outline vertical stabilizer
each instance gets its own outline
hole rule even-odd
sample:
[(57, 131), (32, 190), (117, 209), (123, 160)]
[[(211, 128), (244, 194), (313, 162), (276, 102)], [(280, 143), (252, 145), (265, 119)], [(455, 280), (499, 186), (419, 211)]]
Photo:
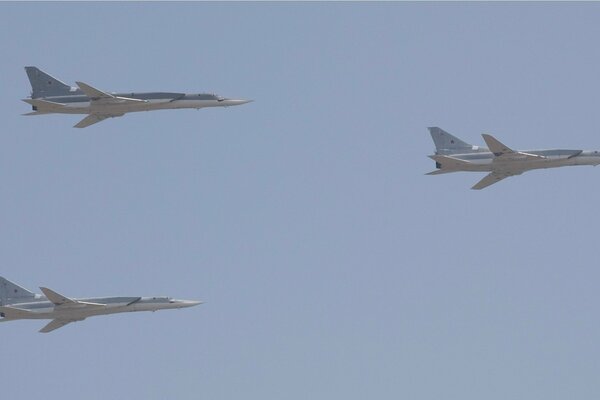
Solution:
[(0, 276), (0, 305), (14, 304), (15, 303), (26, 302), (35, 298), (35, 294), (24, 288)]
[(430, 127), (428, 129), (436, 147), (436, 154), (445, 155), (449, 154), (472, 153), (481, 151), (479, 147), (471, 145), (452, 135), (438, 127)]
[(70, 95), (80, 93), (77, 89), (72, 87), (53, 77), (42, 71), (36, 67), (28, 66), (25, 69), (31, 84), (32, 90), (31, 98), (36, 99), (34, 98), (57, 96)]

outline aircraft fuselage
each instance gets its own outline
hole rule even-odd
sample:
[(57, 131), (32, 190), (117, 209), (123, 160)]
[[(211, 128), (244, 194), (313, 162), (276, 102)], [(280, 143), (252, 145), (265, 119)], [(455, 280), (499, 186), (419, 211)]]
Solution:
[(148, 311), (183, 308), (201, 304), (199, 301), (182, 300), (178, 300), (167, 297), (115, 297), (93, 298), (75, 299), (78, 303), (71, 305), (63, 305), (57, 306), (43, 297), (35, 301), (24, 303), (16, 303), (10, 304), (10, 307), (28, 311), (23, 317), (12, 317), (9, 319), (82, 319), (93, 316), (112, 314), (125, 312)]
[(451, 157), (457, 159), (467, 162), (469, 164), (461, 164), (459, 168), (451, 168), (456, 171), (480, 171), (484, 172), (499, 171), (519, 171), (523, 172), (528, 170), (552, 168), (567, 166), (573, 166), (588, 165), (595, 166), (600, 164), (600, 152), (592, 150), (586, 151), (578, 150), (574, 150), (552, 149), (554, 150), (527, 150), (522, 152), (527, 154), (531, 154), (544, 157), (539, 159), (531, 159), (524, 156), (520, 161), (518, 155), (511, 157), (510, 160), (504, 160), (495, 156), (492, 152), (483, 152), (460, 154), (452, 154)]
[(225, 107), (244, 104), (248, 102), (247, 100), (228, 99), (210, 94), (199, 94), (195, 95), (176, 93), (154, 92), (147, 93), (112, 93), (115, 97), (131, 99), (142, 100), (142, 102), (132, 104), (128, 101), (116, 105), (114, 101), (109, 104), (103, 104), (97, 101), (93, 101), (85, 95), (61, 96), (39, 98), (37, 99), (60, 104), (60, 107), (45, 108), (42, 106), (35, 106), (37, 111), (55, 113), (74, 114), (91, 114), (95, 113), (110, 114), (122, 114), (131, 112), (148, 111), (170, 109), (197, 109), (209, 107)]
[(22, 100), (32, 106), (33, 111), (24, 115), (58, 114), (87, 114), (87, 117), (80, 121), (75, 127), (84, 128), (109, 118), (122, 116), (127, 113), (133, 112), (188, 108), (197, 109), (212, 107), (226, 107), (240, 105), (250, 102), (250, 100), (230, 99), (209, 93), (192, 94), (168, 92), (137, 92), (111, 93), (100, 90), (85, 83), (77, 81), (77, 87), (72, 87), (58, 80), (35, 67), (25, 67), (29, 79), (32, 87), (31, 97)]
[(487, 147), (474, 146), (452, 135), (438, 127), (429, 127), (429, 131), (436, 147), (435, 155), (428, 156), (436, 162), (436, 169), (427, 175), (436, 175), (461, 171), (475, 171), (488, 172), (490, 173), (473, 186), (472, 189), (480, 190), (511, 176), (518, 175), (530, 170), (554, 168), (568, 166), (590, 165), (595, 166), (600, 164), (600, 151), (594, 150), (577, 150), (561, 149), (539, 150), (513, 150), (489, 134), (482, 135)]

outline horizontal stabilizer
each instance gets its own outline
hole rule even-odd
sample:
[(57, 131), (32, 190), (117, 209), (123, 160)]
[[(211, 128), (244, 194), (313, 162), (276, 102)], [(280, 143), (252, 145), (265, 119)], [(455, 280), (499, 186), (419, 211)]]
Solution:
[(437, 175), (449, 173), (456, 172), (459, 170), (449, 169), (438, 169), (425, 174), (428, 175)]
[(48, 300), (57, 305), (73, 304), (77, 304), (78, 303), (74, 300), (60, 294), (50, 289), (44, 287), (40, 287), (40, 288)]
[(15, 319), (28, 318), (31, 312), (31, 311), (14, 307), (8, 306), (0, 306), (0, 312), (5, 319)]
[(41, 329), (38, 331), (41, 333), (47, 333), (53, 331), (62, 327), (72, 322), (85, 320), (84, 319), (86, 318), (83, 318), (79, 319), (54, 319), (46, 325)]
[(45, 100), (37, 99), (23, 99), (23, 101), (37, 108), (36, 112), (37, 111), (42, 112), (50, 112), (62, 109), (66, 107), (64, 104)]
[(453, 157), (449, 156), (441, 155), (431, 155), (429, 157), (441, 165), (441, 169), (460, 169), (460, 168), (471, 164), (470, 162)]
[(21, 115), (26, 116), (30, 116), (41, 115), (48, 114), (48, 112), (35, 111), (27, 113)]

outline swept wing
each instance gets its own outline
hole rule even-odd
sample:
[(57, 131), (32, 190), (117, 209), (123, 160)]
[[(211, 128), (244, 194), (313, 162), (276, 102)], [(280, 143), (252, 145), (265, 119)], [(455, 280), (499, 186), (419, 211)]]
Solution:
[(100, 303), (87, 302), (73, 299), (60, 294), (50, 289), (44, 287), (40, 287), (40, 288), (48, 300), (52, 302), (56, 306), (64, 308), (69, 307), (94, 307), (92, 308), (104, 307), (107, 305)]
[(95, 88), (85, 83), (77, 81), (76, 83), (78, 86), (84, 93), (88, 97), (93, 100), (104, 98), (108, 99), (111, 98), (115, 98), (115, 96), (108, 93)]
[(109, 110), (103, 109), (104, 106), (148, 103), (148, 101), (139, 99), (117, 96), (100, 90), (82, 82), (76, 81), (77, 84), (84, 94), (90, 98), (90, 106), (93, 112), (79, 122), (73, 127), (80, 128), (84, 128), (112, 117), (119, 117), (125, 115), (122, 113), (110, 113)]
[(86, 318), (82, 318), (80, 319), (54, 319), (46, 325), (41, 329), (38, 331), (41, 333), (47, 333), (53, 331), (62, 327), (72, 322), (81, 321), (85, 319)]
[(77, 301), (62, 295), (50, 289), (44, 287), (40, 287), (40, 288), (48, 300), (58, 306), (60, 305), (71, 304), (75, 304), (78, 302)]
[(100, 114), (92, 113), (94, 114), (90, 114), (84, 118), (78, 123), (73, 127), (80, 128), (84, 128), (99, 122), (103, 121), (104, 119), (123, 116), (125, 114)]
[(148, 101), (139, 99), (117, 96), (111, 94), (100, 90), (93, 87), (85, 83), (77, 81), (76, 83), (86, 96), (90, 98), (92, 108), (93, 107), (99, 105), (112, 105), (135, 104), (148, 103)]
[(523, 172), (491, 172), (482, 179), (476, 184), (471, 189), (479, 190), (483, 189), (500, 181), (511, 176), (519, 175)]
[(489, 149), (494, 155), (498, 160), (506, 161), (517, 160), (541, 160), (546, 158), (546, 157), (525, 152), (515, 151), (510, 148), (502, 143), (492, 136), (487, 134), (481, 134), (486, 143)]

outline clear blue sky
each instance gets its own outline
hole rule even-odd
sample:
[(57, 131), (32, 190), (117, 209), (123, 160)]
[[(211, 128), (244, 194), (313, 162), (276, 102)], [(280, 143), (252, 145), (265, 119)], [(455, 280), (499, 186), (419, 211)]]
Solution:
[[(600, 3), (73, 3), (0, 3), (0, 119), (0, 273), (30, 289), (47, 286), (72, 297), (99, 295), (163, 295), (207, 301), (201, 307), (169, 312), (125, 314), (88, 319), (47, 335), (37, 333), (44, 321), (0, 323), (2, 399), (287, 400), (324, 399), (590, 399), (600, 397), (598, 221), (600, 169), (585, 167), (528, 172), (478, 192), (469, 189), (483, 174), (463, 173), (431, 177), (433, 144), (425, 127), (439, 126), (473, 144), (482, 144), (481, 133), (492, 133), (513, 148), (600, 148)], [(225, 96), (255, 99), (254, 103), (227, 109), (166, 111), (131, 114), (80, 130), (71, 128), (81, 117), (64, 115), (25, 117), (29, 87), (24, 65), (36, 65), (69, 84), (79, 80), (108, 91), (210, 91)]]

